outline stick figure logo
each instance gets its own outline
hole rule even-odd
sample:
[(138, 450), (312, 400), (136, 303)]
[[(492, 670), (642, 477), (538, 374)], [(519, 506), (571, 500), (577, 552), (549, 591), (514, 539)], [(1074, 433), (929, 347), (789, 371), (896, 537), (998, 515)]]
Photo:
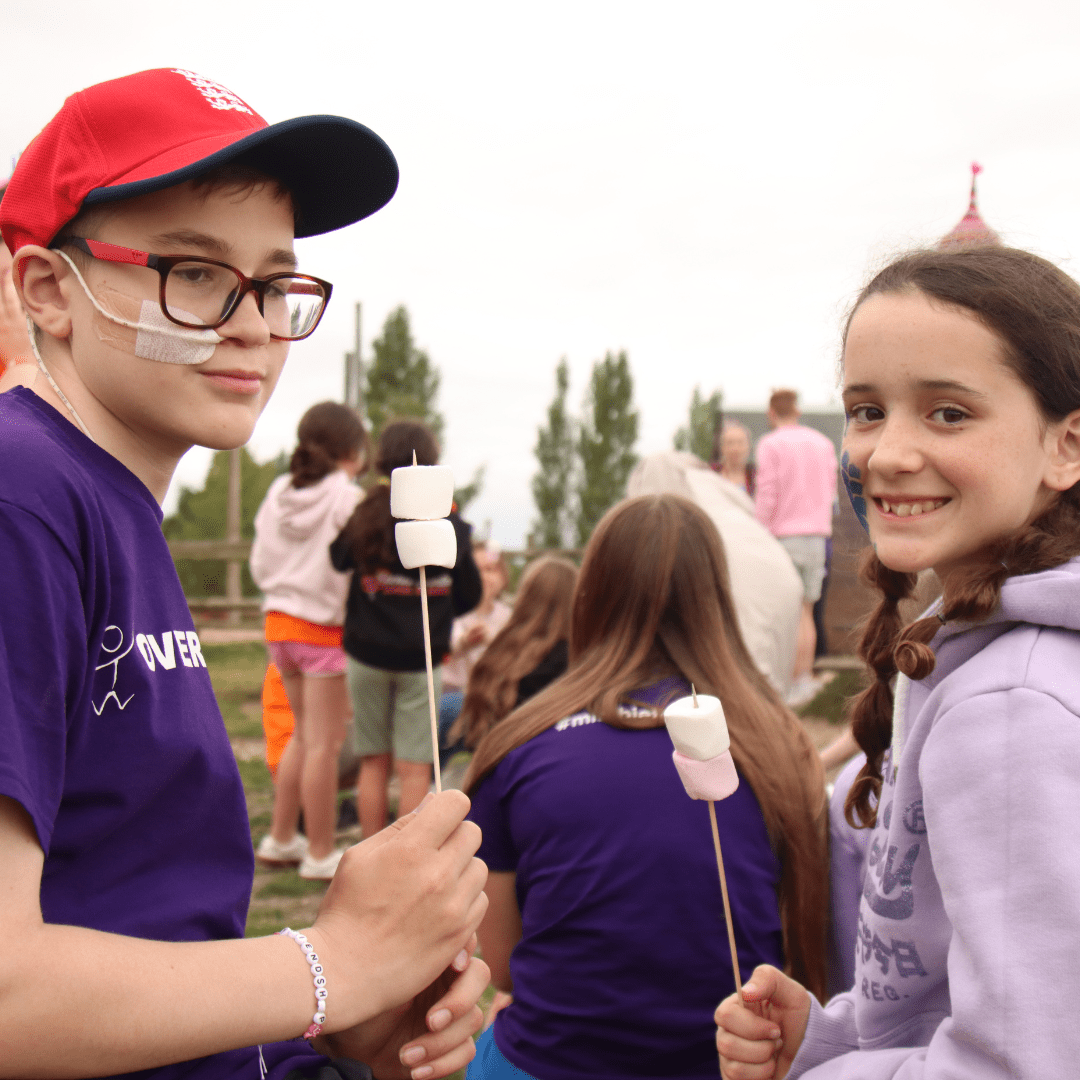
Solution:
[(125, 634), (117, 625), (110, 625), (105, 629), (102, 641), (102, 652), (113, 657), (97, 665), (94, 671), (100, 671), (111, 666), (113, 670), (111, 686), (108, 692), (99, 704), (91, 702), (97, 716), (101, 716), (110, 699), (114, 700), (119, 710), (123, 711), (133, 698), (134, 694), (129, 695), (122, 703), (116, 691), (119, 661), (128, 655), (134, 646), (134, 636), (124, 649)]

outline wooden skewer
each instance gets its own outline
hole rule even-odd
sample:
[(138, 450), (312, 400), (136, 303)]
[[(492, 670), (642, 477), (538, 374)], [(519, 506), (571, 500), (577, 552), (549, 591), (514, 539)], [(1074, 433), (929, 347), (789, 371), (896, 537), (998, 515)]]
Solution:
[(426, 567), (420, 566), (420, 582), (423, 630), (432, 744), (435, 788), (437, 793), (441, 793), (442, 788), (437, 715), (434, 693), (433, 670), (426, 576)]
[[(419, 567), (422, 614), (422, 623), (424, 643), (432, 747), (435, 788), (437, 793), (441, 793), (442, 787), (437, 714), (434, 693), (433, 668), (426, 574), (426, 567)], [(416, 453), (414, 449), (413, 454), (413, 466), (417, 465)]]
[[(712, 836), (721, 886), (722, 896), (736, 991), (741, 1001), (742, 997), (742, 986), (737, 955), (732, 916), (720, 843), (714, 801), (708, 799), (708, 806)], [(694, 709), (699, 708), (695, 685), (691, 684)]]
[(708, 805), (712, 835), (719, 873), (731, 957), (736, 991), (741, 1002), (742, 998), (742, 986), (737, 955), (729, 898), (718, 832), (714, 800), (708, 800)]

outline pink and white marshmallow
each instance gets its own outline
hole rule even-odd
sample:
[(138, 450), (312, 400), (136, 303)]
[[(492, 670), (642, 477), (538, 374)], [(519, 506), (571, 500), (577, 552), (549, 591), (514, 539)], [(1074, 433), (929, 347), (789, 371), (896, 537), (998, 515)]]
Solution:
[(738, 777), (730, 751), (730, 741), (723, 706), (717, 697), (701, 694), (677, 699), (664, 710), (665, 725), (674, 745), (673, 760), (688, 795), (693, 799), (716, 801), (730, 796), (738, 787)]
[(453, 524), (446, 519), (452, 508), (454, 485), (453, 471), (444, 466), (422, 466), (414, 465), (393, 469), (391, 476), (391, 515), (401, 519), (395, 526), (396, 547), (403, 566), (408, 569), (430, 566), (453, 568), (457, 559), (457, 540)]

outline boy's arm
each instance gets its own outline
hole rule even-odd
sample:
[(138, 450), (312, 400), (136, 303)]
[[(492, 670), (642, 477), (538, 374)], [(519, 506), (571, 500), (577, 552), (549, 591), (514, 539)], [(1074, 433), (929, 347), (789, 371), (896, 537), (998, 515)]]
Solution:
[[(24, 1080), (112, 1075), (187, 1060), (235, 1048), (295, 1038), (306, 1028), (315, 1009), (314, 985), (300, 948), (286, 937), (187, 943), (156, 942), (43, 922), (39, 896), (44, 857), (29, 816), (16, 800), (0, 796), (0, 924), (5, 927), (7, 944), (0, 952), (0, 1077)], [(479, 845), (479, 829), (462, 820), (469, 804), (460, 792), (444, 792), (412, 818), (347, 851), (313, 927), (306, 932), (324, 964), (327, 978), (327, 1034), (347, 1029), (409, 1001), (444, 970), (468, 942), (484, 914), (486, 868), (473, 856)]]

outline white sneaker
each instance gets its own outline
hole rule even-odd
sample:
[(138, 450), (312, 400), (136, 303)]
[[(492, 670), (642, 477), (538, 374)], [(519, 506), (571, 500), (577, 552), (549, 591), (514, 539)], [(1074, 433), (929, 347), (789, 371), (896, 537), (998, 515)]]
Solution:
[(299, 864), (306, 855), (308, 848), (308, 839), (298, 832), (287, 844), (281, 844), (274, 839), (272, 835), (268, 834), (262, 838), (255, 852), (256, 857), (259, 862), (272, 866), (286, 866)]
[(320, 859), (314, 858), (306, 853), (300, 863), (298, 874), (301, 878), (317, 880), (331, 880), (334, 875), (345, 849), (340, 848), (332, 851), (326, 856)]

